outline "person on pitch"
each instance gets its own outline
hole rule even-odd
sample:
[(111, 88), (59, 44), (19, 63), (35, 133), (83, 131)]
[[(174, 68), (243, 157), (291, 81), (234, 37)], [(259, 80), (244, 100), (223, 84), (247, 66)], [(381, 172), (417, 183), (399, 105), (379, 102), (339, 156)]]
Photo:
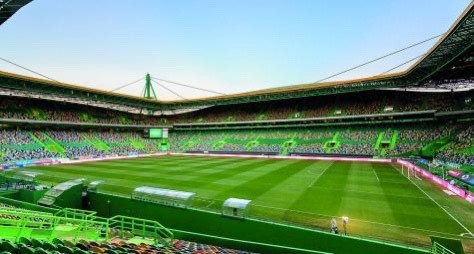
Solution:
[(330, 232), (333, 233), (338, 234), (337, 222), (335, 218), (332, 218), (330, 222)]
[(349, 219), (347, 216), (344, 216), (342, 217), (343, 223), (344, 234), (347, 235), (347, 226)]

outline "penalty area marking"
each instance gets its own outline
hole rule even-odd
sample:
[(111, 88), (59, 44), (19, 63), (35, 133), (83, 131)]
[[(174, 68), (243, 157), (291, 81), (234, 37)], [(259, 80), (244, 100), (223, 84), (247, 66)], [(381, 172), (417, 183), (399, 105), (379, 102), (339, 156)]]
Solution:
[[(312, 187), (317, 181), (325, 172), (332, 164), (327, 167), (318, 175), (312, 180), (308, 186), (308, 188)], [(312, 174), (316, 174), (312, 172), (311, 169), (308, 169), (308, 173)]]
[(421, 180), (422, 180), (418, 175), (414, 169), (415, 173), (414, 174), (416, 179)]
[(372, 167), (371, 166), (373, 173), (374, 173), (376, 178), (379, 183), (380, 181), (380, 180), (374, 168)]
[(474, 236), (474, 234), (465, 226), (456, 218), (450, 213), (442, 206), (428, 194), (420, 187), (413, 181), (409, 178), (406, 178), (413, 184), (423, 193), (439, 207), (449, 216), (463, 228), (466, 232), (466, 233), (461, 234), (461, 236), (464, 234), (471, 235), (469, 236)]

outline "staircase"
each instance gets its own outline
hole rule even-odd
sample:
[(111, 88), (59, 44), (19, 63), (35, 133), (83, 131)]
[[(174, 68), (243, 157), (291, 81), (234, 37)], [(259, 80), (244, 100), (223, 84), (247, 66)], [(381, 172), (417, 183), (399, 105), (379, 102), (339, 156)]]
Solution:
[(47, 135), (48, 134), (42, 132), (35, 135), (32, 131), (28, 132), (30, 136), (35, 142), (39, 144), (43, 147), (48, 151), (52, 153), (58, 153), (62, 155), (64, 155), (65, 151), (65, 149), (58, 143), (53, 139)]
[[(341, 142), (338, 140), (339, 136), (339, 132), (336, 132), (332, 138), (324, 143), (323, 148), (324, 148), (326, 153), (331, 153), (333, 149), (335, 149), (339, 147)], [(335, 145), (333, 146), (329, 146), (330, 143), (335, 143)]]
[(295, 133), (291, 139), (284, 142), (281, 146), (279, 154), (282, 155), (288, 155), (289, 153), (289, 151), (288, 150), (297, 146), (296, 138), (296, 134)]
[(26, 110), (31, 117), (36, 120), (44, 120), (46, 116), (46, 114), (41, 109), (37, 108), (28, 108)]
[[(379, 132), (375, 145), (375, 150), (378, 150), (381, 157), (385, 157), (387, 153), (388, 150), (392, 150), (396, 148), (396, 144), (398, 137), (399, 133), (400, 132), (396, 130), (392, 131), (391, 129), (387, 129), (389, 130)], [(387, 144), (388, 142), (388, 147), (382, 147), (381, 143)]]
[(423, 156), (430, 157), (434, 157), (434, 155), (444, 147), (450, 143), (451, 143), (452, 139), (451, 137), (447, 136), (448, 137), (444, 137), (438, 140), (436, 140), (428, 144), (421, 149), (421, 155)]
[(396, 143), (398, 138), (399, 132), (400, 131), (395, 130), (393, 136), (392, 134), (391, 141), (389, 147), (391, 149), (395, 149)]
[(376, 150), (380, 150), (380, 145), (384, 137), (385, 132), (381, 131), (382, 132), (379, 132), (376, 142), (375, 147)]
[(61, 183), (48, 190), (38, 201), (38, 205), (39, 204), (47, 206), (53, 206), (58, 200), (64, 202), (64, 198), (60, 198), (61, 196), (69, 190), (71, 190), (76, 187), (81, 192), (84, 179), (75, 179), (77, 180), (73, 180)]
[(216, 142), (213, 145), (213, 149), (216, 150), (220, 150), (227, 142), (224, 140), (220, 140)]
[(84, 122), (96, 122), (96, 119), (88, 113), (84, 112), (81, 112), (79, 116), (81, 121)]
[(89, 136), (85, 134), (81, 135), (83, 136), (84, 140), (90, 144), (90, 145), (94, 146), (97, 150), (102, 151), (109, 151), (110, 149), (110, 147), (104, 142), (96, 137), (92, 134)]
[(257, 139), (248, 142), (245, 146), (245, 150), (248, 151), (252, 150), (252, 148), (256, 147), (260, 144), (258, 140), (258, 138), (255, 138)]
[(129, 139), (130, 145), (135, 148), (141, 150), (143, 150), (145, 147), (140, 141), (136, 140)]

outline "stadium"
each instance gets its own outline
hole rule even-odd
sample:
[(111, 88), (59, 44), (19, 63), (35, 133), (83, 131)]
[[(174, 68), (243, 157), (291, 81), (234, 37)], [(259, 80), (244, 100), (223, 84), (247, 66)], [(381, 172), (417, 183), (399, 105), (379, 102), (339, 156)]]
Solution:
[[(471, 2), (452, 25), (425, 54), (404, 71), (342, 81), (318, 82), (200, 98), (158, 101), (154, 87), (169, 83), (201, 89), (148, 75), (137, 81), (143, 88), (142, 97), (64, 83), (45, 77), (37, 77), (0, 70), (0, 253), (282, 253), (362, 253), (371, 254), (474, 253), (474, 2)], [(0, 0), (0, 27), (13, 16), (22, 15), (20, 10), (28, 8), (31, 0)]]

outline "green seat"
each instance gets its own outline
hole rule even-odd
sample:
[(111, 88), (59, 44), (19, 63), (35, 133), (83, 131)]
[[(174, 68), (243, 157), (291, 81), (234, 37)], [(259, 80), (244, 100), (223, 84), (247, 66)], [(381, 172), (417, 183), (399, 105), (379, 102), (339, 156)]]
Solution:
[(49, 254), (51, 253), (47, 251), (42, 248), (36, 248), (35, 253), (36, 254)]
[(18, 249), (22, 247), (31, 247), (23, 243), (17, 243), (17, 247), (16, 248)]
[(18, 242), (21, 243), (22, 243), (28, 246), (32, 246), (32, 241), (31, 243), (30, 239), (24, 237), (20, 237)]
[(29, 246), (33, 246), (35, 248), (43, 247), (43, 242), (39, 240), (35, 239), (31, 239), (31, 245)]
[(78, 248), (76, 248), (73, 253), (74, 254), (88, 254), (88, 252), (80, 249)]
[(71, 248), (75, 246), (75, 244), (73, 242), (66, 240), (63, 241), (64, 245), (64, 246), (71, 247)]
[(69, 254), (73, 254), (73, 252), (74, 252), (72, 248), (65, 246), (60, 246), (62, 245), (58, 246), (58, 251), (62, 253)]
[(22, 254), (34, 254), (35, 252), (36, 251), (32, 248), (27, 246), (21, 246), (19, 249), (19, 253)]
[(89, 242), (85, 240), (82, 239), (78, 241), (78, 242), (87, 246), (88, 244), (89, 246)]
[(52, 243), (56, 245), (56, 246), (59, 245), (64, 245), (64, 243), (61, 239), (55, 238), (52, 240)]
[(15, 253), (17, 249), (17, 245), (7, 240), (4, 240), (0, 245), (1, 250), (6, 251), (11, 253)]
[(76, 245), (76, 247), (82, 250), (86, 251), (90, 250), (89, 249), (88, 245), (86, 245), (82, 243), (78, 242)]
[(46, 250), (51, 251), (57, 250), (57, 249), (56, 245), (48, 242), (44, 242), (43, 244), (43, 248)]

